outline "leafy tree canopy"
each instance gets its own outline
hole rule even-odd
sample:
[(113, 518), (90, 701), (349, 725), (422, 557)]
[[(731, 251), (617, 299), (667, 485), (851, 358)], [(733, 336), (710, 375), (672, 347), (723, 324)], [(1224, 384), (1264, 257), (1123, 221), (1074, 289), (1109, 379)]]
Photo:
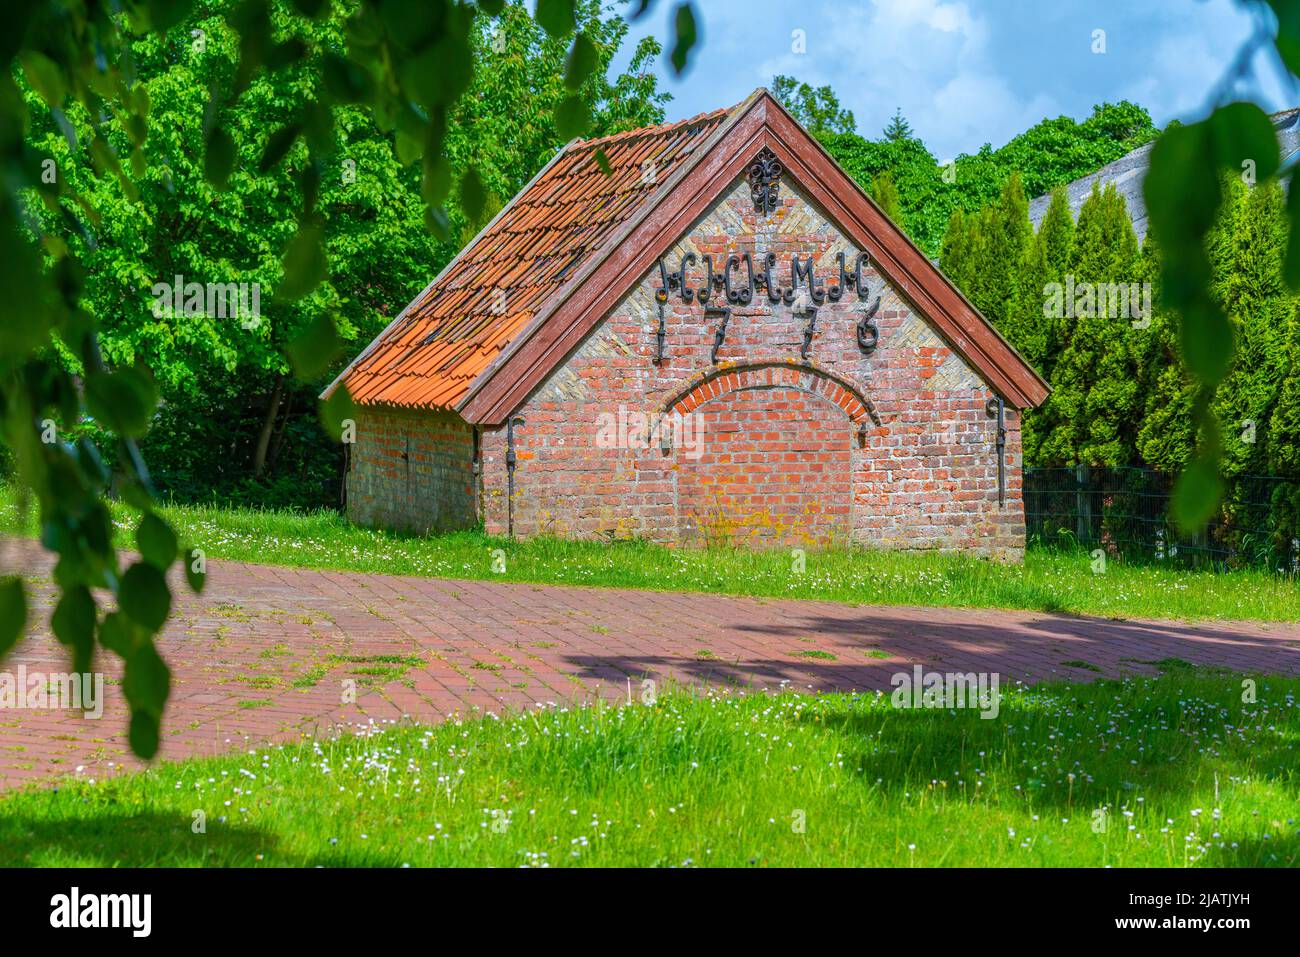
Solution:
[(790, 76), (778, 75), (773, 78), (771, 93), (806, 129), (815, 134), (852, 132), (857, 127), (852, 112), (841, 107), (838, 97), (829, 85), (815, 88)]
[(821, 132), (817, 137), (837, 161), (869, 192), (876, 176), (888, 170), (899, 192), (901, 210), (911, 236), (929, 256), (938, 256), (945, 232), (956, 208), (972, 215), (995, 201), (1014, 172), (1020, 176), (1023, 195), (1031, 199), (1098, 169), (1154, 138), (1157, 132), (1145, 110), (1129, 102), (1095, 106), (1092, 115), (1081, 123), (1067, 117), (1045, 120), (995, 150), (987, 144), (974, 154), (963, 154), (951, 160), (939, 160), (911, 131), (898, 112), (879, 140), (869, 140), (854, 132)]
[[(0, 91), (0, 151), (6, 171), (0, 208), (0, 299), (21, 322), (0, 324), (0, 431), (21, 487), (34, 493), (44, 543), (58, 554), (53, 632), (72, 652), (74, 670), (87, 671), (100, 650), (122, 657), (131, 749), (145, 758), (156, 753), (171, 678), (153, 642), (172, 609), (167, 572), (179, 563), (193, 588), (203, 587), (203, 551), (178, 539), (154, 508), (153, 485), (139, 442), (155, 419), (161, 389), (181, 396), (199, 380), (252, 372), (310, 380), (326, 372), (344, 345), (406, 295), (437, 257), (417, 222), (443, 244), (486, 215), (496, 189), (509, 196), (540, 155), (578, 134), (660, 118), (662, 101), (643, 66), (658, 48), (642, 43), (630, 74), (611, 82), (602, 76), (625, 30), (590, 0), (537, 0), (533, 27), (520, 5), (497, 0), (396, 3), (379, 0), (125, 0), (120, 4), (35, 0), (10, 10)], [(266, 284), (263, 301), (236, 314), (239, 328), (204, 307), (186, 325), (147, 298), (177, 275), (203, 283)], [(23, 635), (29, 613), (21, 579), (0, 578), (0, 656)], [(122, 568), (105, 500), (110, 484), (140, 515), (135, 535), (140, 558)], [(679, 74), (697, 41), (694, 7), (681, 2), (674, 11), (669, 63)], [(336, 441), (354, 407), (342, 388), (322, 408), (322, 419)], [(76, 425), (88, 420), (110, 438), (117, 473)], [(92, 588), (110, 592), (117, 608), (102, 609)], [(629, 13), (635, 19), (654, 5), (642, 0)], [(486, 51), (502, 55), (495, 74)]]

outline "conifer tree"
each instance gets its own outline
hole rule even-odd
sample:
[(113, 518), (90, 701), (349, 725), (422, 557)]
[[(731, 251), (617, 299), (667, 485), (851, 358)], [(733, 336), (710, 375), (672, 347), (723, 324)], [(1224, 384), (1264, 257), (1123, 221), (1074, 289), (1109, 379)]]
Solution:
[(1269, 421), (1268, 452), (1268, 467), (1270, 472), (1300, 484), (1300, 315), (1293, 309), (1287, 324), (1288, 347), (1285, 356), (1285, 373), (1278, 387), (1278, 398)]
[(914, 135), (911, 127), (901, 113), (901, 107), (897, 107), (895, 113), (886, 127), (882, 131), (883, 137), (888, 141), (894, 142), (910, 138)]
[(871, 186), (871, 194), (873, 199), (890, 220), (901, 229), (906, 230), (899, 193), (890, 173), (887, 169), (878, 174), (873, 178)]
[(1040, 223), (1038, 236), (1043, 240), (1045, 257), (1054, 277), (1062, 281), (1068, 267), (1075, 227), (1074, 219), (1069, 207), (1068, 195), (1064, 187), (1059, 187), (1052, 192), (1048, 208)]
[(1002, 286), (997, 274), (999, 270), (991, 267), (1002, 246), (997, 205), (986, 205), (977, 213), (967, 218), (967, 244), (970, 251), (970, 295), (972, 302), (980, 312), (996, 326), (1001, 328), (1002, 311), (999, 300), (999, 290)]
[(1101, 193), (1104, 210), (1100, 238), (1103, 245), (1098, 266), (1084, 265), (1085, 275), (1091, 275), (1097, 301), (1093, 320), (1081, 327), (1095, 354), (1096, 370), (1085, 404), (1087, 433), (1080, 455), (1081, 461), (1110, 465), (1130, 465), (1136, 458), (1135, 444), (1140, 404), (1136, 378), (1138, 357), (1135, 333), (1149, 321), (1153, 304), (1149, 290), (1145, 294), (1141, 282), (1138, 244), (1125, 201), (1113, 186)]
[(1137, 305), (1133, 301), (1133, 288), (1140, 274), (1136, 237), (1123, 199), (1111, 184), (1103, 190), (1096, 185), (1082, 208), (1073, 241), (1069, 269), (1058, 300), (1048, 305), (1060, 313), (1060, 353), (1051, 382), (1053, 391), (1044, 405), (1037, 453), (1042, 461), (1054, 464), (1082, 463), (1104, 465), (1127, 464), (1133, 457), (1139, 402), (1135, 377), (1137, 363), (1133, 333), (1143, 301), (1139, 285)]
[(1058, 320), (1051, 316), (1046, 305), (1047, 295), (1058, 278), (1046, 256), (1046, 244), (1036, 236), (1026, 250), (1019, 268), (1010, 316), (1003, 331), (1008, 340), (1043, 378), (1050, 380), (1056, 346)]
[(1278, 399), (1269, 423), (1268, 462), (1270, 473), (1288, 479), (1273, 491), (1271, 519), (1276, 557), (1280, 567), (1295, 570), (1295, 563), (1300, 553), (1300, 316), (1293, 312), (1288, 323), (1288, 347), (1285, 359), (1286, 371), (1278, 390)]
[[(971, 216), (955, 210), (944, 238), (941, 263), (946, 273), (1022, 355), (1047, 378), (1056, 347), (1055, 321), (1044, 315), (1044, 289), (1050, 283), (1061, 279), (1074, 226), (1064, 194), (1054, 200), (1041, 237), (1035, 237), (1019, 175), (1014, 172), (1003, 185), (998, 202)], [(1022, 423), (1025, 461), (1036, 465), (1036, 413), (1030, 412)]]
[(1033, 230), (1028, 215), (1028, 205), (1018, 172), (1013, 172), (1002, 187), (997, 204), (982, 209), (977, 221), (978, 255), (975, 260), (973, 282), (973, 303), (1005, 336), (1011, 317), (1026, 253), (1033, 239)]
[[(1177, 320), (1158, 302), (1159, 250), (1150, 236), (1140, 251), (1123, 198), (1112, 186), (1095, 186), (1074, 223), (1065, 189), (1056, 189), (1036, 236), (1029, 226), (1022, 189), (1014, 176), (1006, 181), (997, 203), (972, 214), (958, 208), (950, 218), (940, 251), (942, 269), (1053, 387), (1045, 405), (1024, 415), (1022, 437), (1026, 465), (1143, 465), (1174, 475), (1187, 465), (1198, 442), (1193, 407), (1197, 401), (1211, 401), (1225, 439), (1224, 471), (1231, 492), (1226, 510), (1244, 509), (1244, 475), (1270, 472), (1293, 480), (1278, 490), (1270, 521), (1282, 557), (1300, 534), (1300, 302), (1284, 285), (1280, 264), (1288, 240), (1284, 192), (1273, 182), (1247, 189), (1238, 178), (1225, 178), (1223, 209), (1206, 242), (1212, 272), (1211, 293), (1231, 318), (1237, 345), (1233, 369), (1214, 397), (1201, 396), (1182, 363)], [(1258, 525), (1258, 515), (1237, 517)]]
[(1047, 211), (1034, 238), (1026, 257), (1026, 276), (1018, 298), (1017, 315), (1023, 330), (1021, 334), (1032, 351), (1036, 369), (1050, 381), (1060, 349), (1060, 318), (1053, 316), (1047, 307), (1048, 287), (1054, 284), (1065, 285), (1075, 226), (1064, 188), (1054, 191)]
[[(1044, 290), (1053, 280), (1044, 245), (1040, 237), (1035, 237), (1024, 258), (1011, 318), (1004, 331), (1005, 336), (1027, 362), (1046, 379), (1050, 379), (1048, 364), (1055, 321), (1044, 314)], [(1040, 441), (1039, 431), (1040, 423), (1038, 409), (1029, 409), (1022, 414), (1021, 429), (1022, 452), (1026, 466), (1037, 466)]]
[(971, 281), (973, 263), (971, 253), (971, 243), (972, 233), (968, 225), (966, 213), (959, 207), (952, 212), (941, 244), (940, 269), (967, 298), (971, 298)]
[(1024, 192), (1020, 173), (1014, 170), (1001, 191), (998, 207), (998, 223), (1000, 231), (1000, 242), (1005, 253), (999, 272), (1000, 292), (1008, 304), (1017, 292), (1019, 268), (1034, 238), (1033, 227), (1029, 217), (1029, 204)]
[[(1178, 339), (1178, 319), (1159, 307), (1156, 312), (1138, 373), (1144, 392), (1136, 446), (1138, 455), (1144, 465), (1169, 474), (1178, 474), (1191, 459), (1199, 438), (1193, 407), (1199, 393), (1184, 364)], [(1223, 185), (1225, 199), (1215, 223), (1206, 237), (1206, 247), (1211, 269), (1211, 293), (1225, 310), (1228, 278), (1236, 267), (1233, 237), (1241, 204), (1240, 180), (1226, 176)], [(1159, 252), (1152, 239), (1148, 237), (1151, 282), (1155, 281)]]
[(1178, 346), (1176, 318), (1160, 306), (1159, 285), (1159, 253), (1154, 238), (1148, 235), (1142, 250), (1142, 280), (1152, 284), (1155, 307), (1151, 325), (1145, 330), (1138, 330), (1137, 344), (1140, 358), (1137, 371), (1138, 390), (1141, 396), (1140, 421), (1135, 442), (1138, 460), (1145, 466), (1176, 475), (1191, 457), (1196, 438), (1192, 409), (1195, 387), (1182, 362)]
[[(1034, 456), (1038, 464), (1046, 466), (1063, 466), (1077, 463), (1081, 441), (1079, 429), (1084, 413), (1085, 383), (1090, 367), (1082, 340), (1076, 341), (1078, 320), (1073, 310), (1073, 284), (1062, 283), (1058, 302), (1045, 304), (1051, 313), (1057, 332), (1059, 350), (1050, 380), (1052, 390), (1036, 414)], [(1080, 218), (1074, 232), (1070, 259), (1067, 263), (1067, 279), (1075, 264), (1074, 253), (1086, 244), (1092, 246), (1099, 196), (1095, 187), (1093, 193), (1080, 212)]]
[(1045, 315), (1044, 300), (1045, 291), (1053, 281), (1043, 242), (1036, 236), (1025, 253), (1018, 270), (1015, 293), (1008, 317), (1001, 331), (1007, 339), (1038, 372), (1046, 377), (1045, 368), (1054, 319)]
[(1236, 342), (1235, 363), (1216, 395), (1215, 410), (1223, 427), (1224, 443), (1223, 470), (1229, 482), (1246, 473), (1260, 474), (1268, 470), (1269, 448), (1275, 439), (1268, 430), (1287, 370), (1288, 337), (1295, 311), (1295, 300), (1283, 281), (1281, 266), (1288, 237), (1283, 189), (1273, 180), (1248, 189), (1238, 181), (1226, 195), (1232, 199), (1236, 214), (1213, 278), (1214, 287), (1234, 327)]

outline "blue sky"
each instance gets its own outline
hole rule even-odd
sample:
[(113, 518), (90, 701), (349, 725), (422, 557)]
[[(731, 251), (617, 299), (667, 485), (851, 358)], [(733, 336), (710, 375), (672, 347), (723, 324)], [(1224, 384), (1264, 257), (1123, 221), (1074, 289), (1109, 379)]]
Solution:
[[(676, 79), (664, 62), (658, 67), (665, 88), (675, 96), (667, 112), (672, 120), (738, 102), (756, 87), (770, 85), (772, 75), (785, 72), (814, 85), (830, 84), (855, 116), (860, 133), (875, 139), (897, 106), (940, 161), (990, 142), (996, 147), (1045, 117), (1065, 114), (1083, 120), (1096, 102), (1130, 99), (1146, 107), (1160, 126), (1172, 118), (1195, 119), (1207, 112), (1211, 97), (1252, 29), (1254, 0), (760, 0), (695, 0), (705, 39), (688, 74)], [(1255, 57), (1252, 81), (1238, 86), (1233, 98), (1252, 98), (1271, 111), (1300, 104), (1300, 91), (1288, 85), (1270, 56)], [(651, 12), (632, 26), (632, 39), (651, 33), (666, 42), (674, 1), (660, 0)], [(1105, 53), (1093, 53), (1095, 30), (1105, 30)], [(804, 31), (806, 52), (795, 52), (794, 31)]]

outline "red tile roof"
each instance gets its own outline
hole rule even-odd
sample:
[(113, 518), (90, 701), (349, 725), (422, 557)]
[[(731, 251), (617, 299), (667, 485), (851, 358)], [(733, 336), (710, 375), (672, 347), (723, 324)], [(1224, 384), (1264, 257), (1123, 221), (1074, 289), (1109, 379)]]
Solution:
[[(725, 120), (731, 110), (718, 110), (681, 121), (567, 145), (340, 376), (356, 402), (422, 408), (454, 408), (467, 394), (472, 382), (537, 314), (545, 302), (565, 287), (585, 263), (618, 233), (618, 229)], [(612, 172), (604, 173), (597, 165), (596, 151), (603, 151)], [(643, 175), (653, 165), (654, 177)]]

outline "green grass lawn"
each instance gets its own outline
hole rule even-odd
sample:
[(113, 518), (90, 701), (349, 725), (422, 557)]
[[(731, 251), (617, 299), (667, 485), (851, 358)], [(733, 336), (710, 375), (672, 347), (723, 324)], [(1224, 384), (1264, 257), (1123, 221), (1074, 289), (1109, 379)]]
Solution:
[[(1258, 678), (1257, 703), (1242, 704), (1242, 675), (1198, 671), (1171, 661), (1161, 677), (1004, 689), (999, 715), (989, 721), (968, 710), (899, 710), (883, 695), (666, 694), (655, 703), (557, 709), (423, 727), (391, 724), (374, 733), (267, 748), (227, 757), (170, 764), (105, 782), (29, 790), (0, 799), (0, 865), (239, 865), (284, 866), (519, 865), (763, 866), (800, 865), (1295, 866), (1300, 860), (1299, 679)], [(200, 810), (206, 817), (205, 834), (192, 827)]]
[[(515, 542), (471, 532), (417, 538), (355, 527), (335, 512), (297, 513), (172, 506), (163, 510), (185, 542), (203, 549), (208, 557), (270, 564), (422, 576), (713, 592), (751, 596), (820, 599), (852, 603), (1006, 608), (1119, 617), (1285, 621), (1300, 621), (1300, 581), (1254, 569), (1219, 573), (1108, 561), (1104, 575), (1094, 573), (1088, 552), (1030, 548), (1023, 565), (1005, 565), (961, 554), (901, 553), (862, 550), (808, 553), (804, 572), (796, 573), (788, 552), (733, 549), (672, 549), (643, 542), (570, 542), (548, 537)], [(0, 485), (0, 530), (33, 535), (34, 517), (20, 518), (14, 488)], [(121, 547), (133, 547), (132, 517), (119, 505), (114, 508)], [(494, 552), (501, 550), (506, 571), (494, 572)]]

